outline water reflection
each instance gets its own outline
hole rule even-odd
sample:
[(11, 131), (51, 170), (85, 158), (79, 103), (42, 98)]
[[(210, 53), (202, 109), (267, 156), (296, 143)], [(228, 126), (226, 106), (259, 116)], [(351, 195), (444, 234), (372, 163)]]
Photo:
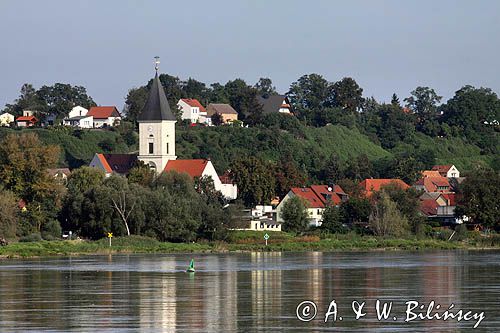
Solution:
[[(0, 261), (0, 332), (35, 331), (164, 332), (317, 332), (331, 329), (341, 332), (347, 331), (468, 332), (474, 323), (450, 321), (422, 321), (406, 324), (401, 320), (378, 321), (373, 310), (377, 299), (393, 303), (394, 315), (403, 319), (405, 301), (414, 299), (426, 304), (432, 300), (446, 307), (453, 302), (457, 308), (486, 312), (486, 318), (477, 331), (496, 331), (500, 324), (495, 315), (500, 313), (500, 290), (497, 277), (500, 270), (499, 252), (475, 252), (438, 251), (415, 253), (388, 252), (384, 253), (261, 253), (210, 255), (196, 255), (197, 271), (194, 275), (183, 272), (191, 257), (186, 255), (133, 255), (99, 256)], [(318, 318), (308, 323), (299, 322), (295, 316), (296, 306), (303, 300), (314, 300), (318, 309)], [(345, 315), (342, 322), (323, 322), (325, 312), (332, 299), (337, 300), (339, 313)], [(365, 301), (368, 312), (365, 318), (355, 321), (351, 308), (352, 300)]]

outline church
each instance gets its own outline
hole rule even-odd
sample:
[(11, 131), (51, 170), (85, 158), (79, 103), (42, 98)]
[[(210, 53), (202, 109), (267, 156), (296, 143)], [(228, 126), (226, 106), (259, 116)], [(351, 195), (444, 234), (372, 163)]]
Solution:
[(210, 176), (214, 182), (215, 189), (219, 191), (228, 199), (237, 199), (237, 186), (226, 177), (219, 177), (211, 161), (202, 159), (196, 159), (178, 160), (175, 151), (175, 130), (176, 118), (171, 110), (163, 88), (158, 76), (158, 60), (156, 66), (156, 73), (152, 83), (146, 103), (138, 117), (139, 129), (139, 154), (102, 154), (96, 153), (89, 166), (103, 169), (108, 177), (112, 174), (126, 175), (138, 160), (149, 166), (158, 173), (165, 171), (174, 171), (187, 174), (192, 178)]

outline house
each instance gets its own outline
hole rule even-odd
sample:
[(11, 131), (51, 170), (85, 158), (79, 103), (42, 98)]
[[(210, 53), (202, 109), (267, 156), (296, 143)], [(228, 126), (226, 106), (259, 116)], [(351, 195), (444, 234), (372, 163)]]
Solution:
[[(125, 175), (139, 160), (157, 173), (174, 170), (180, 173), (186, 173), (192, 178), (207, 176), (212, 177), (216, 190), (220, 190), (227, 199), (235, 199), (237, 195), (237, 186), (231, 183), (230, 177), (225, 177), (221, 181), (212, 163), (208, 160), (197, 159), (177, 160), (175, 142), (175, 128), (176, 118), (172, 112), (157, 73), (157, 71), (149, 91), (147, 100), (137, 119), (139, 126), (139, 154), (95, 154), (89, 166), (100, 168), (105, 171), (108, 176), (113, 173)], [(87, 116), (92, 112), (92, 107)]]
[(68, 113), (68, 117), (63, 120), (64, 125), (69, 126), (80, 128), (94, 128), (94, 117), (88, 115), (88, 110), (81, 106), (76, 106)]
[(206, 110), (197, 99), (189, 99), (180, 99), (177, 104), (177, 105), (182, 112), (181, 118), (183, 119), (190, 120), (193, 124), (198, 122), (203, 123), (206, 121), (207, 112)]
[(290, 199), (294, 197), (300, 197), (305, 203), (310, 223), (313, 226), (321, 226), (322, 222), (322, 215), (325, 208), (329, 205), (339, 206), (344, 201), (348, 200), (348, 197), (341, 187), (337, 185), (332, 186), (322, 185), (313, 185), (308, 188), (304, 187), (300, 188), (292, 188), (278, 205), (276, 208), (276, 218), (277, 222), (283, 222), (282, 211), (285, 203)]
[(440, 176), (438, 177), (424, 177), (420, 179), (414, 184), (414, 188), (418, 190), (422, 190), (426, 192), (439, 192), (446, 193), (451, 192), (450, 181), (445, 177)]
[(441, 175), (438, 171), (432, 170), (425, 170), (423, 171), (422, 172), (422, 177), (441, 177)]
[(220, 192), (228, 199), (236, 199), (237, 195), (237, 185), (232, 183), (226, 178), (221, 178), (227, 182), (223, 183), (221, 179), (218, 175), (211, 161), (203, 159), (189, 159), (187, 160), (169, 160), (164, 170), (165, 172), (174, 171), (188, 174), (192, 179), (204, 177), (209, 177), (213, 180), (215, 189)]
[(455, 218), (455, 211), (457, 199), (457, 195), (454, 193), (445, 193), (431, 192), (429, 193), (425, 193), (420, 196), (420, 212), (430, 220), (439, 222), (444, 225), (456, 224), (460, 224), (469, 219), (467, 217)]
[(9, 126), (15, 121), (15, 117), (11, 114), (7, 112), (3, 112), (5, 113), (0, 114), (0, 126)]
[(435, 165), (437, 166), (433, 166), (432, 170), (434, 171), (438, 171), (442, 177), (453, 178), (458, 178), (460, 177), (460, 173), (458, 169), (453, 165)]
[(133, 154), (108, 154), (96, 153), (88, 166), (102, 169), (105, 173), (107, 178), (108, 177), (113, 174), (123, 175), (127, 175), (132, 168), (137, 164), (137, 155)]
[(280, 113), (293, 115), (288, 97), (284, 95), (263, 95), (257, 97), (257, 102), (262, 106), (263, 114)]
[(210, 126), (211, 124), (211, 117), (216, 113), (221, 115), (223, 122), (224, 123), (228, 123), (232, 121), (238, 120), (238, 113), (229, 104), (220, 104), (212, 103), (208, 105), (207, 110), (207, 122)]
[(114, 106), (98, 106), (94, 107), (91, 107), (86, 116), (88, 117), (93, 116), (93, 128), (111, 127), (117, 125), (121, 120), (121, 116), (116, 107)]
[(38, 119), (34, 116), (34, 112), (29, 110), (24, 110), (23, 112), (23, 116), (17, 117), (16, 122), (18, 127), (33, 127), (38, 121)]
[(61, 121), (58, 121), (57, 116), (55, 113), (46, 114), (46, 113), (40, 118), (42, 118), (41, 125), (44, 127), (58, 125), (62, 124), (61, 123)]
[(64, 119), (64, 125), (67, 126), (75, 127), (80, 128), (93, 128), (94, 126), (94, 120), (93, 116), (74, 116), (76, 117), (68, 118)]
[(373, 193), (381, 190), (384, 186), (394, 185), (404, 190), (408, 189), (410, 186), (403, 181), (399, 179), (364, 179), (359, 185), (365, 192), (366, 197), (372, 197)]
[(56, 168), (52, 169), (47, 169), (47, 173), (53, 178), (55, 179), (57, 183), (61, 184), (65, 184), (67, 180), (71, 173), (71, 171), (67, 168)]
[(265, 231), (282, 231), (282, 224), (276, 221), (274, 218), (275, 211), (272, 206), (266, 205), (258, 205), (251, 209), (244, 209), (241, 216), (239, 216), (237, 224), (232, 230), (242, 230)]

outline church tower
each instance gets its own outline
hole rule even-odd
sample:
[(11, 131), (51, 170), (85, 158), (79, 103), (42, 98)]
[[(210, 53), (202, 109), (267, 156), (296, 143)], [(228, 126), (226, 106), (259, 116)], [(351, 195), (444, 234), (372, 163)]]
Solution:
[(137, 118), (139, 125), (139, 154), (138, 159), (148, 165), (158, 173), (163, 171), (168, 161), (176, 159), (175, 150), (175, 127), (176, 119), (169, 106), (164, 90), (158, 77), (158, 57), (155, 57), (156, 60), (155, 65), (156, 73), (151, 86), (146, 104)]

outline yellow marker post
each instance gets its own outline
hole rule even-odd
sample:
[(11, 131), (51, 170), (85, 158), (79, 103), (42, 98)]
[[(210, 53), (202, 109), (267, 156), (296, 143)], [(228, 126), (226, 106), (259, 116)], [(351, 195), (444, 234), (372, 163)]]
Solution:
[(107, 236), (109, 239), (109, 245), (111, 248), (112, 243), (111, 238), (112, 240), (113, 234), (110, 232), (106, 233), (109, 235)]

